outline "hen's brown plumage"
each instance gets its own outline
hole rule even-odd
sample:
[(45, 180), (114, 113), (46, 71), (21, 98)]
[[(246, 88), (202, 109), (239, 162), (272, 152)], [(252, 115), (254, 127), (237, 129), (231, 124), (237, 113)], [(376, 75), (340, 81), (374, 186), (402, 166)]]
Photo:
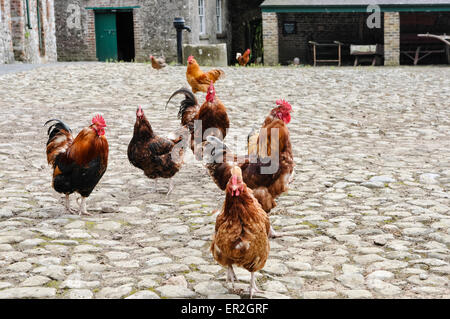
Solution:
[(69, 195), (77, 191), (82, 197), (78, 214), (89, 214), (86, 209), (86, 199), (91, 193), (107, 169), (108, 161), (109, 147), (106, 137), (104, 136), (106, 124), (102, 116), (95, 116), (92, 121), (93, 124), (83, 129), (74, 140), (70, 128), (60, 120), (54, 119), (47, 121), (44, 125), (53, 122), (48, 129), (48, 138), (46, 150), (48, 163), (53, 166), (53, 175), (52, 186), (58, 192), (66, 195), (65, 207), (67, 212), (75, 212), (70, 209), (69, 200)]
[(253, 273), (263, 268), (268, 257), (269, 251), (269, 243), (268, 236), (270, 228), (270, 223), (269, 218), (253, 195), (253, 193), (242, 180), (241, 169), (234, 165), (231, 170), (231, 176), (226, 187), (226, 197), (221, 212), (216, 218), (215, 233), (210, 248), (210, 250), (215, 260), (222, 265), (228, 267), (228, 275), (227, 280), (231, 279), (234, 281), (234, 272), (232, 266), (234, 264), (247, 270), (252, 273), (252, 279), (250, 287), (250, 297), (252, 297), (253, 291), (256, 288)]
[[(131, 164), (138, 168), (142, 169), (147, 177), (151, 179), (164, 178), (171, 178), (179, 171), (183, 163), (183, 159), (185, 150), (185, 143), (188, 137), (186, 129), (177, 131), (173, 138), (166, 138), (156, 135), (153, 130), (141, 107), (137, 110), (133, 136), (128, 146), (128, 158)], [(170, 184), (168, 195), (172, 189), (172, 184)]]
[[(181, 125), (187, 127), (191, 135), (191, 142), (190, 147), (198, 159), (200, 159), (202, 150), (202, 144), (206, 139), (207, 136), (213, 135), (222, 139), (226, 136), (229, 125), (229, 120), (226, 109), (222, 102), (216, 97), (214, 86), (210, 82), (210, 89), (206, 97), (206, 101), (200, 106), (194, 94), (189, 90), (185, 88), (182, 88), (174, 92), (167, 103), (177, 94), (184, 94), (185, 98), (181, 103), (178, 115), (178, 118), (181, 119)], [(195, 127), (195, 123), (201, 123), (201, 131), (199, 124)], [(213, 128), (217, 128), (217, 130), (212, 130)]]
[(157, 58), (156, 58), (152, 55), (150, 56), (151, 62), (151, 64), (153, 68), (158, 70), (163, 68), (167, 66), (166, 62), (165, 64), (165, 59), (163, 57)]
[[(238, 156), (233, 154), (220, 140), (214, 139), (209, 139), (205, 144), (205, 152), (208, 157), (206, 166), (210, 175), (221, 190), (225, 190), (226, 185), (231, 175), (230, 171), (232, 167), (230, 161), (237, 162), (242, 171), (244, 181), (253, 191), (254, 195), (267, 213), (276, 206), (275, 199), (287, 190), (292, 177), (294, 166), (292, 147), (286, 122), (289, 123), (290, 119), (289, 112), (293, 109), (283, 99), (276, 102), (281, 105), (273, 109), (266, 118), (262, 127), (267, 132), (266, 136), (260, 134), (264, 131), (258, 133), (257, 137), (249, 137), (257, 143), (252, 152), (249, 144), (249, 155), (245, 156)], [(272, 129), (278, 130), (278, 138), (273, 138), (272, 134)], [(209, 154), (212, 150), (215, 154)]]
[(192, 89), (193, 93), (197, 93), (199, 91), (203, 92), (207, 92), (210, 85), (211, 81), (214, 83), (218, 80), (224, 77), (225, 75), (224, 71), (219, 69), (213, 69), (207, 72), (202, 72), (197, 62), (193, 56), (188, 57), (188, 64), (186, 74), (187, 83), (188, 82)]

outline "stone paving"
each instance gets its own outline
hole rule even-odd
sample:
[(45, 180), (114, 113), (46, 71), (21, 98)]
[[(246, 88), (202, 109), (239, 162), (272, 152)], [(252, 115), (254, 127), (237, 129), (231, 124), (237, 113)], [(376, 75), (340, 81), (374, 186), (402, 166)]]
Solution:
[[(164, 105), (172, 92), (185, 84), (185, 67), (168, 67), (160, 71), (153, 70), (148, 64), (91, 63), (56, 65), (24, 72), (3, 74), (0, 81), (0, 298), (248, 298), (249, 273), (244, 270), (236, 270), (240, 282), (233, 291), (225, 282), (225, 270), (212, 259), (209, 249), (216, 213), (224, 198), (203, 167), (189, 155), (183, 168), (174, 178), (175, 190), (166, 199), (167, 181), (159, 181), (157, 193), (152, 190), (154, 184), (128, 162), (126, 151), (133, 130), (136, 106), (142, 105), (156, 132), (165, 134), (178, 127), (177, 106), (171, 103), (165, 111)], [(296, 176), (290, 191), (280, 198), (270, 217), (274, 229), (285, 236), (270, 241), (271, 249), (267, 265), (257, 276), (262, 298), (450, 298), (450, 194), (450, 67), (272, 68), (243, 68), (227, 67), (226, 78), (216, 83), (217, 94), (228, 108), (232, 129), (226, 139), (232, 146), (233, 134), (245, 137), (252, 127), (258, 127), (278, 98), (285, 98), (294, 106), (293, 119), (289, 126), (296, 164)], [(92, 216), (66, 215), (63, 208), (63, 197), (51, 188), (51, 169), (47, 166), (45, 155), (46, 130), (42, 123), (51, 118), (59, 118), (68, 123), (76, 134), (89, 123), (95, 112), (102, 112), (108, 125), (106, 133), (110, 146), (109, 166), (103, 178), (86, 202)], [(76, 205), (74, 195), (71, 200), (72, 208)]]

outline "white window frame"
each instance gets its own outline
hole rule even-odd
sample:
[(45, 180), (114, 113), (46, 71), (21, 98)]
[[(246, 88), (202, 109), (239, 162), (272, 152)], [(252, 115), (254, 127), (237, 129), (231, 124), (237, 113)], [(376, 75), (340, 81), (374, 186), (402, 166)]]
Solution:
[(219, 34), (223, 32), (223, 27), (222, 23), (223, 19), (222, 18), (222, 0), (216, 0), (216, 23), (217, 33)]
[(199, 33), (200, 35), (204, 35), (206, 32), (206, 26), (205, 7), (205, 0), (198, 0), (198, 4), (199, 20), (200, 31)]

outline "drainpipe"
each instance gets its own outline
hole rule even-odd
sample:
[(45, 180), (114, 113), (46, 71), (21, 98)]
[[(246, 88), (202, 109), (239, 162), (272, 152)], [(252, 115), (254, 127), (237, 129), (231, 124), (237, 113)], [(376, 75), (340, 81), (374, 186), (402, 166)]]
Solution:
[(29, 2), (30, 1), (26, 0), (26, 5), (27, 21), (27, 25), (28, 29), (32, 29), (30, 22), (29, 7)]

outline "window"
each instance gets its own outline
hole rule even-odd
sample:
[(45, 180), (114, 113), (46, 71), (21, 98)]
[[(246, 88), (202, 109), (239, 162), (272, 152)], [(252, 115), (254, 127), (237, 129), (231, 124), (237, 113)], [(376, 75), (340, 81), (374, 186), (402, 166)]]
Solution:
[(205, 7), (204, 0), (198, 0), (199, 17), (200, 29), (200, 34), (205, 34), (206, 30), (205, 21)]
[(216, 0), (216, 21), (217, 33), (221, 33), (223, 32), (222, 27), (222, 0)]

